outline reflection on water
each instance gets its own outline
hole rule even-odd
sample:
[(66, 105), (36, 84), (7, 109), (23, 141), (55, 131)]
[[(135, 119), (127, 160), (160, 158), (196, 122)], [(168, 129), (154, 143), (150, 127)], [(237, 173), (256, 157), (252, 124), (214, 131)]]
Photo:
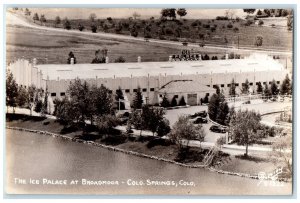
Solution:
[[(258, 180), (249, 179), (226, 175), (219, 174), (203, 169), (195, 169), (187, 168), (155, 160), (147, 159), (112, 151), (89, 145), (32, 133), (12, 130), (7, 130), (6, 143), (6, 173), (7, 193), (55, 194), (166, 194), (172, 194), (177, 195), (181, 194), (216, 195), (246, 195), (271, 194), (275, 195), (291, 193), (291, 182), (282, 186), (265, 186), (261, 183), (258, 187)], [(93, 181), (93, 185), (82, 185), (82, 179)], [(57, 185), (56, 180), (66, 180), (68, 185)], [(39, 185), (29, 184), (30, 178), (33, 184), (33, 180), (39, 180)], [(147, 179), (153, 181), (159, 181), (147, 186)], [(96, 183), (108, 183), (110, 180), (109, 185), (95, 185)], [(190, 184), (190, 186), (178, 185), (180, 183)], [(114, 184), (118, 181), (119, 185), (111, 185), (112, 180)], [(48, 184), (42, 184), (43, 179), (48, 179), (43, 181)], [(24, 179), (27, 184), (21, 184)], [(135, 184), (135, 186), (129, 186), (128, 184)], [(153, 186), (158, 183), (163, 185)], [(73, 179), (74, 184), (70, 185)], [(176, 183), (177, 187), (171, 184)], [(74, 181), (78, 180), (77, 185)]]

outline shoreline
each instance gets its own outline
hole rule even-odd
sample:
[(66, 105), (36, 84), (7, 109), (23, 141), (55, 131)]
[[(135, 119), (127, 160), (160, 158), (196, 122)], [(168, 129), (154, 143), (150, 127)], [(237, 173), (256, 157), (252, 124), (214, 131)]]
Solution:
[[(177, 165), (182, 167), (193, 168), (201, 168), (209, 170), (209, 171), (221, 174), (231, 175), (236, 176), (247, 178), (255, 179), (259, 179), (259, 175), (250, 175), (252, 174), (234, 172), (221, 170), (216, 169), (212, 167), (207, 167), (204, 165), (198, 165), (186, 164), (174, 161), (174, 160), (167, 159), (155, 156), (153, 156), (129, 150), (125, 150), (120, 148), (107, 145), (99, 143), (92, 141), (87, 141), (79, 139), (74, 139), (68, 136), (63, 135), (49, 132), (47, 131), (36, 130), (24, 128), (16, 127), (12, 127), (6, 126), (6, 129), (22, 131), (28, 132), (45, 135), (63, 139), (68, 140), (79, 143), (87, 144), (113, 151), (115, 151), (131, 155), (134, 155), (142, 158), (146, 158), (153, 159), (159, 161), (163, 161), (168, 163)], [(277, 180), (279, 181), (288, 182), (292, 182), (285, 178), (281, 178)], [(268, 178), (263, 180), (270, 180), (272, 179), (268, 177)]]

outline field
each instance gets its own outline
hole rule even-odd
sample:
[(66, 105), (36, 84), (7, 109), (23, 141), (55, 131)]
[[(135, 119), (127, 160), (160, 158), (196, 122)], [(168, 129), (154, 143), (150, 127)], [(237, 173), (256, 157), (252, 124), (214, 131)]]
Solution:
[[(126, 62), (136, 62), (138, 56), (141, 56), (142, 61), (167, 61), (171, 54), (179, 54), (185, 47), (178, 45), (167, 44), (149, 43), (142, 41), (106, 38), (98, 36), (82, 35), (77, 33), (59, 32), (29, 28), (21, 26), (14, 26), (8, 25), (6, 33), (7, 38), (6, 43), (6, 55), (7, 63), (19, 58), (23, 57), (27, 59), (37, 58), (39, 63), (62, 64), (67, 63), (68, 54), (71, 50), (74, 53), (78, 63), (90, 63), (95, 56), (94, 54), (96, 50), (101, 49), (105, 47), (109, 50), (108, 55), (112, 63), (115, 59), (121, 56), (125, 58)], [(220, 57), (224, 55), (226, 51), (211, 50), (213, 49), (207, 50), (199, 47), (197, 50), (201, 53), (206, 53), (210, 55), (216, 55)]]
[[(134, 24), (136, 27), (138, 37), (146, 37), (160, 39), (165, 39), (173, 41), (186, 41), (196, 43), (200, 43), (204, 40), (205, 44), (215, 44), (224, 46), (255, 47), (254, 42), (255, 35), (261, 35), (263, 38), (263, 44), (261, 48), (288, 50), (292, 50), (292, 32), (287, 31), (286, 22), (286, 18), (280, 18), (275, 20), (264, 19), (266, 22), (266, 26), (258, 26), (256, 23), (249, 26), (245, 26), (245, 20), (224, 20), (202, 19), (196, 20), (188, 19), (184, 19), (173, 21), (162, 21), (157, 19), (153, 20), (142, 20), (138, 19), (134, 20), (124, 19), (115, 19), (111, 20), (103, 19), (99, 19), (92, 22), (87, 19), (70, 20), (71, 25), (71, 29), (78, 29), (79, 24), (86, 28), (82, 31), (91, 32), (91, 25), (97, 26), (97, 32), (103, 32), (120, 34), (125, 35), (131, 35), (130, 30)], [(50, 19), (42, 25), (52, 27), (63, 28), (63, 22), (59, 24), (55, 25), (55, 21)], [(274, 25), (274, 20), (277, 27), (270, 27), (270, 21)], [(145, 32), (145, 28), (149, 28), (149, 30)], [(36, 22), (37, 24), (41, 24), (40, 22)], [(203, 39), (199, 37), (202, 35)]]

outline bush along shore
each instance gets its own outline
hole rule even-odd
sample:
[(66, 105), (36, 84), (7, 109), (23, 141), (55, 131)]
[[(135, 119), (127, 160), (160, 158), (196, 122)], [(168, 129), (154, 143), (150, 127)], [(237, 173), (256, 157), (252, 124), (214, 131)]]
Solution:
[[(22, 131), (44, 135), (51, 136), (57, 138), (59, 138), (76, 142), (95, 146), (104, 148), (109, 150), (123, 153), (133, 155), (140, 157), (152, 159), (169, 163), (175, 164), (182, 167), (195, 168), (206, 168), (210, 171), (222, 174), (232, 175), (242, 177), (255, 179), (259, 179), (259, 175), (252, 175), (247, 173), (243, 173), (233, 172), (229, 171), (219, 170), (213, 167), (214, 166), (208, 167), (203, 164), (187, 164), (178, 162), (173, 160), (155, 156), (153, 156), (129, 150), (126, 150), (116, 147), (103, 144), (93, 141), (88, 141), (81, 139), (75, 138), (65, 135), (53, 133), (46, 131), (30, 129), (18, 127), (14, 127), (6, 126), (7, 129), (14, 130)], [(290, 182), (290, 180), (285, 178), (278, 178), (278, 181)], [(271, 180), (271, 178), (267, 177), (268, 178), (264, 180)]]

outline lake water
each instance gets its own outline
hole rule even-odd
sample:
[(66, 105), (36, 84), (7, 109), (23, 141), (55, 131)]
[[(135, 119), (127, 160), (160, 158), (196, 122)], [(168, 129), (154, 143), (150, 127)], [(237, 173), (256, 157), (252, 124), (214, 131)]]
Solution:
[[(12, 194), (96, 194), (149, 194), (198, 195), (260, 195), (265, 194), (282, 195), (291, 193), (292, 187), (292, 183), (286, 183), (282, 185), (271, 185), (270, 182), (259, 184), (259, 180), (238, 177), (214, 173), (204, 169), (195, 169), (187, 168), (155, 160), (147, 159), (112, 151), (94, 146), (32, 133), (12, 130), (7, 130), (6, 141), (6, 192)], [(94, 185), (86, 185), (86, 181), (93, 181)], [(95, 182), (105, 184), (107, 185), (95, 185)], [(148, 185), (148, 181), (157, 181)], [(190, 185), (180, 185), (184, 183), (189, 183)], [(62, 184), (66, 182), (67, 186)], [(82, 179), (88, 180), (83, 182)], [(162, 185), (153, 184), (158, 183)]]

